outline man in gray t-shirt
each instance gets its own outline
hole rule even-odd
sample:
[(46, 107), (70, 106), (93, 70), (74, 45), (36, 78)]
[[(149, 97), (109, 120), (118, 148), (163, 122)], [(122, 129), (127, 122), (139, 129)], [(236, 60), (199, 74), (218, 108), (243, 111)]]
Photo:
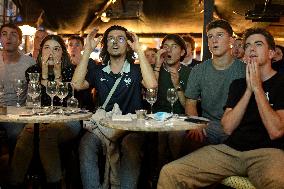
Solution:
[[(19, 27), (13, 24), (6, 24), (1, 26), (0, 31), (0, 41), (4, 50), (0, 52), (0, 80), (4, 85), (4, 94), (0, 96), (0, 105), (16, 106), (17, 100), (17, 96), (14, 87), (14, 83), (15, 79), (20, 79), (25, 80), (25, 72), (28, 67), (35, 64), (35, 61), (30, 57), (24, 55), (19, 52), (18, 48), (21, 43), (22, 33)], [(9, 140), (10, 150), (13, 148), (16, 142), (16, 139), (19, 134), (24, 126), (24, 124), (14, 123), (4, 123), (0, 122), (0, 127), (5, 129)], [(27, 87), (26, 85), (24, 91), (20, 96), (19, 102), (21, 105), (25, 103)]]
[(211, 120), (208, 126), (205, 130), (195, 130), (189, 132), (189, 137), (196, 141), (214, 144), (221, 143), (227, 137), (223, 131), (223, 128), (221, 127), (220, 120), (224, 112), (223, 108), (225, 105), (227, 98), (229, 87), (232, 81), (239, 78), (245, 77), (245, 64), (242, 62), (233, 58), (231, 54), (231, 45), (233, 41), (232, 35), (233, 31), (229, 23), (223, 20), (217, 20), (210, 23), (207, 27), (208, 45), (212, 54), (212, 58), (194, 67), (189, 76), (188, 83), (185, 93), (187, 99), (185, 108), (188, 115), (197, 115), (197, 110), (196, 105), (199, 98), (201, 101), (202, 116)]

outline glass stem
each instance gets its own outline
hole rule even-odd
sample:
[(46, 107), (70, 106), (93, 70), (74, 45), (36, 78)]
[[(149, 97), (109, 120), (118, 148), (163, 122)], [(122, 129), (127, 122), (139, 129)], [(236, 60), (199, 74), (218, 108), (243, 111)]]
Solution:
[(171, 112), (173, 115), (173, 103), (171, 103)]
[(17, 107), (20, 107), (19, 99), (20, 95), (17, 95)]
[(35, 110), (35, 105), (36, 107), (35, 103), (35, 99), (33, 97), (32, 100), (33, 106), (32, 113), (35, 114), (36, 113)]
[(152, 110), (153, 104), (151, 104), (151, 114), (153, 114)]
[(53, 101), (54, 97), (52, 95), (51, 100), (51, 107), (53, 110)]
[(72, 97), (74, 97), (74, 87), (72, 85)]

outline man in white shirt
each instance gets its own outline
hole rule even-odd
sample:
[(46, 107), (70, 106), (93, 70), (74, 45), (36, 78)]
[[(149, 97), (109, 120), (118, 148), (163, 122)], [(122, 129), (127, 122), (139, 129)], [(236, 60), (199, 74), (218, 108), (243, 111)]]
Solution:
[[(0, 54), (0, 80), (4, 85), (4, 94), (0, 96), (0, 105), (11, 106), (16, 106), (17, 100), (17, 96), (14, 87), (13, 88), (15, 79), (20, 79), (26, 81), (25, 73), (26, 69), (35, 64), (35, 61), (31, 57), (24, 55), (19, 52), (18, 48), (21, 43), (22, 33), (19, 27), (13, 24), (9, 23), (1, 26), (0, 31), (0, 41), (4, 50)], [(19, 123), (4, 123), (0, 122), (0, 128), (5, 128), (9, 140), (10, 150), (12, 150), (16, 142), (17, 137), (21, 131), (25, 124)], [(27, 88), (27, 84), (24, 88), (23, 92), (20, 96), (19, 101), (20, 105), (25, 104)]]

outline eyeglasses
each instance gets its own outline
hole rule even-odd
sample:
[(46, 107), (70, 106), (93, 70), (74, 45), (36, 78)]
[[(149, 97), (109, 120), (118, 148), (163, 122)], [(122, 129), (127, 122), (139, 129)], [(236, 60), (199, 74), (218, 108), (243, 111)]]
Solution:
[(112, 44), (116, 42), (117, 44), (117, 42), (123, 44), (126, 42), (126, 38), (124, 36), (112, 37), (113, 36), (107, 38), (108, 43), (112, 43)]

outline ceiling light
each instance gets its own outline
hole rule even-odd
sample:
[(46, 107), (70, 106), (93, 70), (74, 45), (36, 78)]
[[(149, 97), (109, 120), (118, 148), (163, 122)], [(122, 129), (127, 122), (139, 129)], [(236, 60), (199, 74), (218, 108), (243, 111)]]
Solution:
[(31, 36), (35, 34), (36, 30), (36, 28), (28, 25), (21, 25), (23, 26), (19, 26), (19, 27), (21, 30), (23, 34), (24, 35)]
[(107, 17), (107, 16), (106, 12), (103, 12), (100, 18), (101, 18), (101, 21), (105, 22), (109, 22), (110, 21), (110, 17)]

